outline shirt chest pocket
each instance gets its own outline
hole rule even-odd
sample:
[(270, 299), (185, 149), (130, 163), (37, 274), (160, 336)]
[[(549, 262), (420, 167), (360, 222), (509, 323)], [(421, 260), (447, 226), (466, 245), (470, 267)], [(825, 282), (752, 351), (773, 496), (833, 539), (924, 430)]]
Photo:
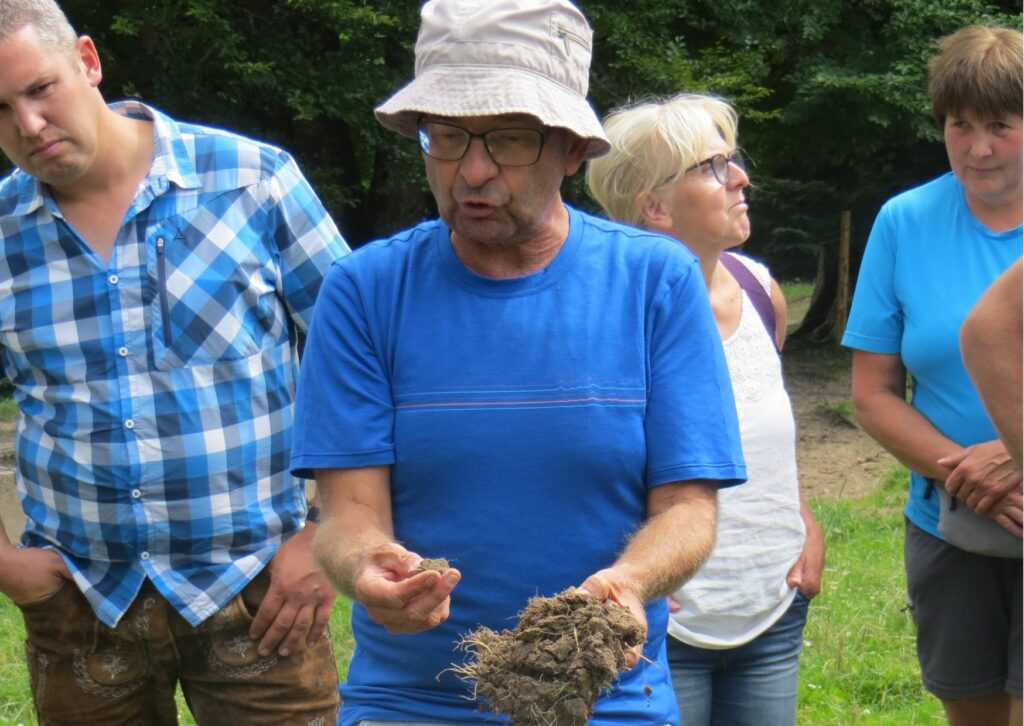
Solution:
[(201, 212), (189, 219), (178, 219), (151, 235), (147, 245), (150, 261), (150, 281), (154, 292), (150, 304), (152, 341), (157, 365), (161, 368), (186, 367), (238, 360), (252, 356), (287, 339), (286, 312), (277, 293), (277, 267), (272, 256), (258, 235), (236, 227), (221, 218), (210, 220)]

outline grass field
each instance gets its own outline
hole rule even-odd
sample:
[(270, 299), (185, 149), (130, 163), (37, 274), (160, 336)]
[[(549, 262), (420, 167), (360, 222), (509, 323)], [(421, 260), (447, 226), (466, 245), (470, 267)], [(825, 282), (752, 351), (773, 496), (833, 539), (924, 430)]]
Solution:
[(809, 306), (814, 287), (813, 282), (799, 281), (779, 282), (787, 303), (787, 331), (791, 332), (798, 327)]
[(823, 592), (812, 602), (801, 665), (798, 723), (810, 725), (852, 724), (905, 726), (946, 723), (940, 704), (922, 689), (915, 651), (913, 623), (907, 610), (902, 557), (903, 525), (902, 510), (908, 484), (905, 470), (891, 473), (876, 493), (862, 499), (810, 504), (825, 533), (828, 548)]
[(11, 422), (9, 421), (14, 421), (17, 415), (17, 406), (14, 401), (8, 398), (0, 398), (0, 421)]

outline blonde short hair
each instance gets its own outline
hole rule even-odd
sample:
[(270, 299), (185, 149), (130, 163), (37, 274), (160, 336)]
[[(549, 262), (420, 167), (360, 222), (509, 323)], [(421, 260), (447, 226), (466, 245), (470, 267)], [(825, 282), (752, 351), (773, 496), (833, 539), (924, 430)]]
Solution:
[(679, 94), (671, 97), (646, 100), (614, 110), (604, 121), (604, 128), (611, 144), (611, 151), (604, 156), (590, 161), (586, 173), (587, 183), (591, 194), (610, 218), (639, 226), (644, 222), (639, 205), (640, 197), (665, 183), (668, 179), (700, 161), (700, 155), (719, 136), (730, 147), (735, 147), (738, 121), (736, 112), (728, 102), (715, 96), (702, 94)]
[(940, 128), (944, 126), (947, 115), (970, 113), (986, 118), (997, 118), (1008, 114), (1022, 115), (1022, 77), (1024, 73), (1024, 62), (1022, 58), (1022, 33), (1014, 29), (973, 25), (964, 28), (938, 41), (939, 53), (929, 62), (929, 92), (932, 102), (934, 116)]

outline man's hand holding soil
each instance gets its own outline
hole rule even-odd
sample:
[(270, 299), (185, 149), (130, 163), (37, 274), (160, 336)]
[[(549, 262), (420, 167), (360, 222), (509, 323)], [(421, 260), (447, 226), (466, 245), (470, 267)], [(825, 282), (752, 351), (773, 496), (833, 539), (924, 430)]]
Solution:
[(648, 627), (644, 604), (634, 589), (636, 584), (627, 582), (616, 569), (612, 567), (598, 572), (588, 577), (580, 587), (580, 590), (603, 601), (610, 601), (624, 608), (628, 609), (643, 629), (644, 637), (642, 641), (629, 649), (627, 655), (629, 668), (636, 666), (641, 658)]
[(449, 568), (443, 572), (419, 569), (423, 558), (394, 541), (390, 494), (390, 466), (317, 470), (317, 480), (322, 512), (314, 540), (314, 553), (322, 569), (338, 590), (363, 605), (372, 621), (384, 627), (391, 633), (416, 633), (436, 627), (449, 618), (450, 594), (461, 578), (458, 570)]
[[(580, 589), (604, 601), (609, 600), (629, 609), (646, 631), (645, 603), (670, 594), (692, 576), (708, 556), (714, 543), (717, 515), (717, 488), (712, 484), (696, 480), (666, 484), (652, 488), (648, 495), (648, 519), (630, 540), (618, 559), (613, 565), (590, 576), (581, 584)], [(630, 667), (639, 662), (643, 644), (633, 648)]]
[(443, 574), (433, 570), (419, 570), (419, 564), (422, 558), (396, 543), (389, 543), (373, 549), (364, 556), (355, 581), (355, 599), (365, 606), (371, 619), (392, 633), (414, 633), (436, 627), (448, 618), (450, 607), (450, 595), (461, 578), (459, 571), (450, 567)]

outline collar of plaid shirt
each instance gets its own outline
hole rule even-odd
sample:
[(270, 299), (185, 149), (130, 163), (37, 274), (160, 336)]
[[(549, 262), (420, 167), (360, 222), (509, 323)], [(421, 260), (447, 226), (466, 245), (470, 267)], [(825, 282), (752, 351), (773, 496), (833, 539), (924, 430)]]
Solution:
[(21, 414), (16, 434), (17, 480), (27, 518), (22, 544), (57, 548), (102, 621), (116, 624), (148, 576), (184, 618), (196, 625), (218, 610), (267, 564), (281, 541), (300, 528), (305, 509), (303, 483), (288, 473), (296, 367), (295, 330), (305, 330), (323, 274), (348, 247), (292, 159), (282, 150), (223, 131), (179, 122), (140, 102), (112, 104), (118, 112), (154, 121), (154, 162), (125, 218), (109, 264), (94, 254), (63, 218), (47, 189), (19, 170), (0, 183), (0, 362), (14, 386)]

